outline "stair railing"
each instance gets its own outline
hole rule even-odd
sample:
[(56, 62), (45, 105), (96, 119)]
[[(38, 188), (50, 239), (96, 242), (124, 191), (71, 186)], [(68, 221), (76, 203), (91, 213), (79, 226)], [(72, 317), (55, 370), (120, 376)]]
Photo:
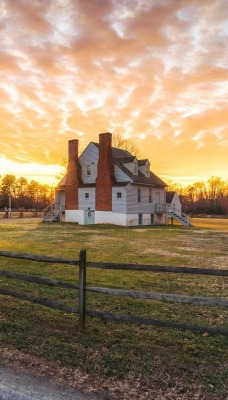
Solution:
[(168, 214), (172, 215), (172, 214), (178, 218), (182, 219), (187, 222), (188, 225), (191, 225), (189, 216), (178, 209), (174, 208), (176, 207), (171, 205), (172, 204), (167, 204), (167, 210)]

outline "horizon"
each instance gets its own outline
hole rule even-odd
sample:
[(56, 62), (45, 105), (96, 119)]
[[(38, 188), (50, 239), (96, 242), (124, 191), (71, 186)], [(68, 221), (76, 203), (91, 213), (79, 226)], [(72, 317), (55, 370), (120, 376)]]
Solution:
[(227, 159), (228, 149), (227, 93), (228, 89), (227, 46), (228, 29), (225, 0), (180, 0), (161, 1), (133, 0), (111, 0), (92, 2), (65, 0), (50, 2), (29, 2), (22, 0), (12, 2), (2, 0), (0, 7), (1, 19), (0, 58), (1, 62), (0, 81), (0, 110), (1, 134), (0, 175), (12, 174), (41, 182), (55, 185), (62, 170), (62, 161), (67, 158), (68, 140), (78, 138), (83, 149), (91, 141), (97, 142), (99, 133), (108, 131), (132, 140), (139, 149), (143, 158), (149, 158), (151, 165), (151, 170), (168, 184), (176, 183), (184, 186), (196, 182), (205, 182), (214, 175), (226, 181), (228, 177)]

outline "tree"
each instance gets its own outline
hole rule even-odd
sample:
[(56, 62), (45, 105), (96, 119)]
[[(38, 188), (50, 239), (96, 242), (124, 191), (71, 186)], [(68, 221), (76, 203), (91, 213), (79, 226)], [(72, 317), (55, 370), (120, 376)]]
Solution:
[(128, 138), (124, 138), (119, 134), (114, 134), (112, 137), (112, 143), (113, 147), (116, 147), (128, 151), (134, 155), (135, 155), (139, 160), (141, 156), (141, 152), (137, 146), (132, 140)]
[(11, 195), (12, 204), (12, 208), (17, 208), (21, 207), (28, 208), (37, 208), (41, 209), (46, 207), (53, 199), (53, 195), (54, 189), (51, 185), (47, 185), (41, 184), (35, 181), (28, 182), (26, 178), (21, 177), (17, 178), (13, 175), (7, 174), (1, 178), (0, 185), (0, 208), (8, 207), (9, 203), (9, 195)]
[[(188, 213), (213, 214), (221, 214), (228, 213), (228, 181), (224, 181), (218, 177), (211, 177), (205, 182), (196, 182), (190, 185), (183, 189), (182, 194), (182, 203), (183, 211)], [(169, 189), (173, 186), (170, 184)]]
[(16, 193), (16, 182), (17, 180), (15, 176), (10, 174), (8, 174), (4, 176), (1, 181), (1, 191), (3, 195), (6, 195), (13, 194), (15, 197)]

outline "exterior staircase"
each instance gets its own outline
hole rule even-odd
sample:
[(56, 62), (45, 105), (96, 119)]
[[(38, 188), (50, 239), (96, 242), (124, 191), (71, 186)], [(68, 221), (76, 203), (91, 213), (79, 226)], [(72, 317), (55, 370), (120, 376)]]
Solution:
[(182, 212), (176, 211), (175, 210), (175, 209), (170, 208), (172, 209), (168, 209), (168, 216), (172, 219), (177, 221), (183, 225), (191, 227), (192, 226), (193, 226), (190, 221), (190, 220), (189, 216), (188, 216)]
[(42, 215), (42, 222), (50, 222), (61, 221), (62, 212), (62, 208), (60, 207), (56, 207), (56, 205), (52, 203), (43, 210)]

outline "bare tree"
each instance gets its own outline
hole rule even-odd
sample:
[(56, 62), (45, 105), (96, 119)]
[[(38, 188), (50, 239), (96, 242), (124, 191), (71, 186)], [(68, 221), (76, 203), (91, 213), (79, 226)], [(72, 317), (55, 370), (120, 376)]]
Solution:
[(112, 143), (113, 147), (116, 147), (125, 150), (129, 151), (131, 153), (139, 159), (140, 159), (142, 155), (141, 152), (137, 146), (132, 140), (127, 138), (123, 138), (120, 134), (114, 134), (112, 137)]

